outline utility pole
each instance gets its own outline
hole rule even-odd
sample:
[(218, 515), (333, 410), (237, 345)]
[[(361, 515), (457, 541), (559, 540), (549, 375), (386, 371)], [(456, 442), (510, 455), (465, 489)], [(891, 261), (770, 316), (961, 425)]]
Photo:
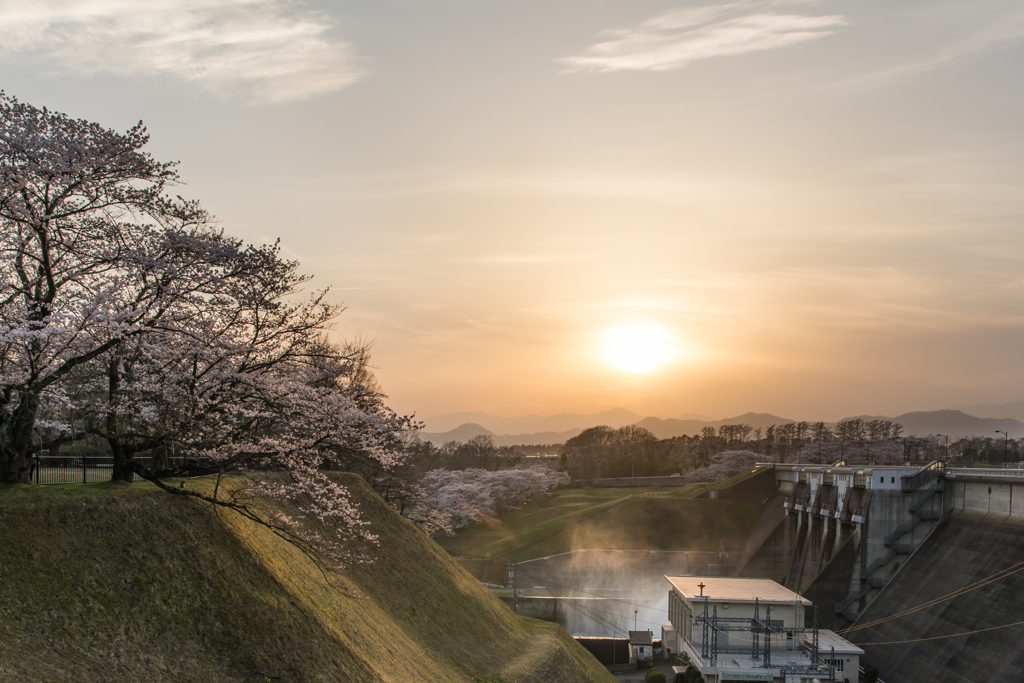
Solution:
[(517, 568), (518, 562), (517, 557), (514, 558), (513, 571), (513, 609), (514, 613), (518, 614), (518, 599), (517, 576)]
[(945, 456), (944, 460), (948, 462), (948, 454), (949, 436), (947, 435), (942, 435), (940, 434), (936, 436), (940, 436), (944, 438), (945, 438)]

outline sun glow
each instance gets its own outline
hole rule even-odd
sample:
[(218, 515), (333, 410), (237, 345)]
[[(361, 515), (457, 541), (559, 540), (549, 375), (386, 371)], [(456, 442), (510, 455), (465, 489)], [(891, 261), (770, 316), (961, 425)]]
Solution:
[(617, 370), (637, 374), (647, 374), (675, 359), (679, 355), (672, 334), (665, 328), (654, 325), (627, 325), (607, 329), (604, 333), (601, 355), (606, 362)]

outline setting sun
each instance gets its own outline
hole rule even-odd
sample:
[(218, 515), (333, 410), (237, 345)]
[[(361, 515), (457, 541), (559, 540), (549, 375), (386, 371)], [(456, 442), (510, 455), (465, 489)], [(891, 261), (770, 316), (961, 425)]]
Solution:
[(678, 354), (672, 335), (667, 329), (654, 325), (628, 325), (611, 328), (604, 331), (601, 352), (602, 358), (615, 369), (625, 372), (640, 374), (648, 373), (664, 365), (674, 359)]

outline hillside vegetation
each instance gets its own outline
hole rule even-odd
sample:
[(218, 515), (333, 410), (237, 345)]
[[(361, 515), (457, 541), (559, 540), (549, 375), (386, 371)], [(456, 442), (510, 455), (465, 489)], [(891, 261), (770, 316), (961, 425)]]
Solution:
[(343, 479), (382, 542), (372, 563), (352, 566), (331, 585), (304, 555), (268, 532), (227, 511), (216, 514), (195, 502), (165, 494), (148, 485), (0, 486), (0, 681), (34, 682), (91, 681), (456, 681), (467, 683), (475, 677), (497, 676), (520, 683), (612, 681), (610, 674), (556, 625), (515, 616), (417, 529), (392, 511), (355, 476)]

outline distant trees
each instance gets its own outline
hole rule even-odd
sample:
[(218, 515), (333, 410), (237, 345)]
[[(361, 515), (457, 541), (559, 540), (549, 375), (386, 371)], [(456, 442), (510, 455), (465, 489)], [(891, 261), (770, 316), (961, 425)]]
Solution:
[(444, 455), (444, 466), (453, 469), (480, 468), (490, 470), (497, 470), (512, 467), (520, 463), (525, 456), (513, 447), (507, 446), (499, 447), (495, 445), (492, 437), (488, 435), (479, 435), (464, 443), (450, 441), (442, 445), (440, 449)]
[(663, 448), (658, 448), (659, 441), (649, 430), (632, 425), (616, 429), (605, 426), (593, 427), (567, 440), (561, 450), (565, 468), (579, 478), (644, 476), (644, 473), (656, 469), (663, 456)]

